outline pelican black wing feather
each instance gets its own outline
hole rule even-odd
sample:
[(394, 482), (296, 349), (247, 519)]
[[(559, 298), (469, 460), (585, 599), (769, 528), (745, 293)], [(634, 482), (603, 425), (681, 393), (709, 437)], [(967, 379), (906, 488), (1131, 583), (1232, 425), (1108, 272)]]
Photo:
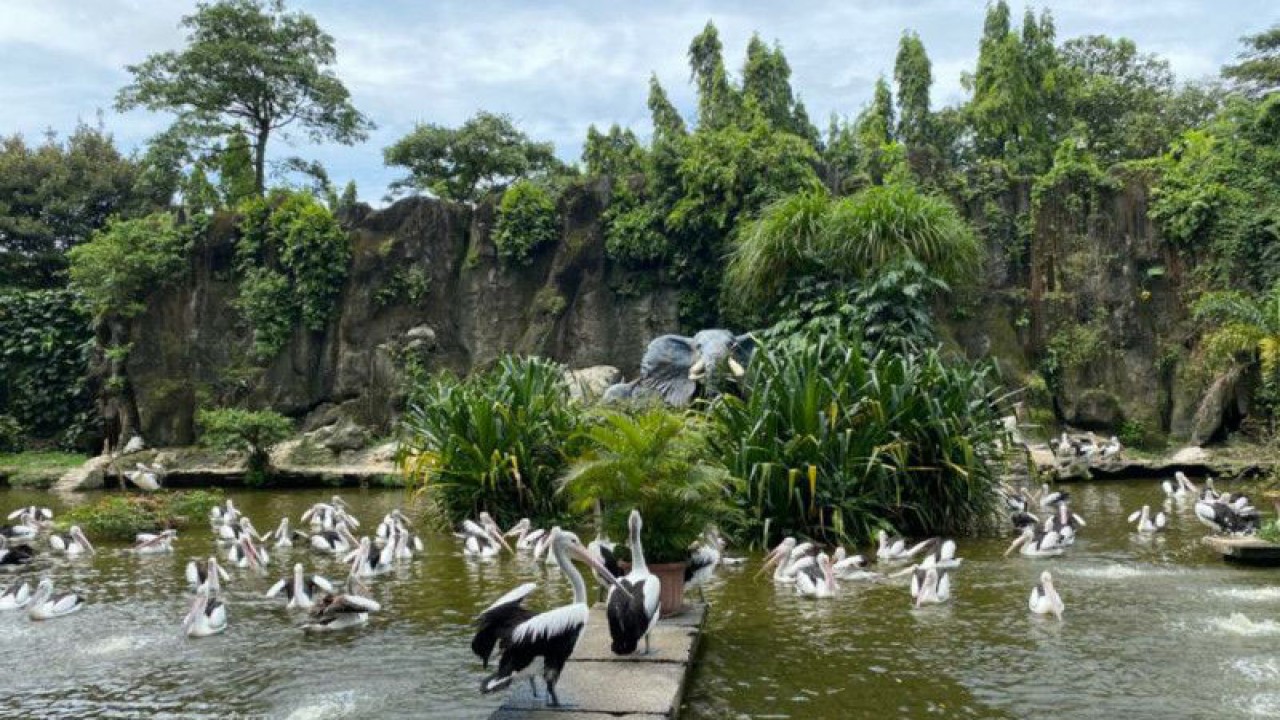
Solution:
[(606, 612), (611, 638), (611, 651), (619, 655), (627, 655), (635, 652), (640, 641), (648, 630), (649, 622), (645, 607), (644, 582), (620, 579), (619, 584), (630, 595), (617, 591), (610, 592)]
[(521, 642), (512, 642), (508, 633), (507, 638), (502, 641), (502, 652), (497, 670), (482, 681), (480, 690), (484, 693), (494, 692), (509, 685), (512, 676), (526, 669), (539, 657), (543, 658), (543, 678), (550, 685), (555, 682), (575, 647), (583, 626), (575, 625), (567, 628), (562, 632), (525, 640)]
[(477, 629), (471, 644), (472, 651), (481, 659), (486, 670), (494, 647), (501, 643), (504, 650), (510, 645), (512, 633), (517, 626), (532, 618), (536, 614), (520, 605), (524, 599), (533, 589), (532, 584), (526, 584), (505, 595), (479, 615), (474, 622)]
[(618, 562), (617, 558), (612, 549), (606, 546), (602, 543), (599, 547), (602, 563), (607, 570), (615, 577), (620, 577), (624, 575)]

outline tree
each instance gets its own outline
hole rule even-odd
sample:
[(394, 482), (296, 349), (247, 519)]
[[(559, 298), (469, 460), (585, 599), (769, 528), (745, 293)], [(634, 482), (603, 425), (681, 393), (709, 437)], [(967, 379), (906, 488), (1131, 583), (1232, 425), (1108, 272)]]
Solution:
[(655, 75), (651, 75), (647, 105), (650, 110), (654, 133), (654, 144), (673, 140), (687, 135), (687, 129), (683, 119), (670, 100), (664, 89)]
[(253, 411), (233, 408), (199, 409), (196, 420), (201, 429), (200, 442), (215, 449), (242, 451), (248, 455), (246, 484), (257, 485), (263, 483), (267, 478), (270, 466), (270, 449), (292, 435), (294, 425), (290, 419), (270, 410)]
[(183, 206), (186, 211), (193, 215), (202, 214), (217, 209), (220, 205), (220, 200), (218, 192), (210, 182), (204, 170), (200, 165), (196, 165), (186, 177), (182, 185)]
[(434, 124), (418, 124), (411, 133), (383, 151), (386, 165), (408, 168), (409, 175), (390, 184), (393, 192), (409, 189), (429, 191), (440, 197), (461, 201), (475, 201), (491, 190), (500, 189), (515, 180), (558, 170), (563, 166), (555, 158), (553, 144), (533, 142), (515, 126), (509, 116), (481, 111), (456, 129)]
[(892, 94), (888, 83), (882, 76), (875, 84), (872, 103), (858, 116), (854, 132), (858, 145), (858, 155), (861, 161), (860, 169), (870, 182), (878, 184), (901, 166), (903, 159), (900, 146), (894, 140), (894, 116)]
[(197, 3), (196, 12), (183, 18), (181, 25), (189, 30), (185, 49), (152, 54), (140, 64), (128, 66), (134, 81), (119, 92), (115, 103), (121, 111), (140, 107), (176, 113), (179, 133), (194, 140), (208, 140), (242, 132), (252, 141), (255, 191), (261, 195), (265, 184), (265, 163), (269, 137), (301, 127), (311, 140), (352, 144), (365, 139), (373, 124), (351, 104), (349, 92), (332, 70), (336, 57), (333, 38), (319, 28), (313, 17), (302, 12), (286, 12), (282, 0), (220, 0)]
[(748, 44), (742, 79), (742, 92), (744, 97), (753, 99), (764, 115), (777, 129), (794, 131), (794, 99), (790, 81), (791, 69), (780, 48), (776, 44), (772, 50), (761, 40), (758, 34), (753, 34)]
[(1280, 401), (1280, 282), (1255, 298), (1236, 291), (1206, 293), (1193, 306), (1194, 317), (1210, 328), (1202, 340), (1208, 364), (1223, 372), (1240, 363), (1258, 365), (1263, 383), (1262, 399), (1275, 411), (1275, 404)]
[(932, 83), (931, 64), (922, 42), (916, 33), (907, 30), (900, 40), (894, 68), (894, 78), (897, 85), (898, 119), (897, 134), (899, 139), (910, 148), (922, 147), (929, 142), (930, 108), (930, 90)]
[(692, 80), (697, 90), (699, 101), (699, 112), (698, 123), (701, 128), (714, 129), (723, 127), (734, 122), (741, 99), (729, 80), (723, 58), (722, 48), (717, 29), (709, 20), (703, 31), (692, 39), (688, 52)]
[(593, 124), (588, 129), (587, 137), (583, 150), (583, 159), (589, 175), (626, 176), (642, 172), (645, 156), (644, 149), (630, 129), (623, 129), (615, 123), (610, 128), (607, 133), (600, 133)]
[(257, 194), (257, 190), (254, 163), (247, 138), (242, 132), (237, 131), (230, 136), (226, 148), (218, 155), (219, 187), (224, 205), (234, 208), (242, 201)]
[(1280, 23), (1265, 31), (1242, 39), (1247, 49), (1240, 55), (1240, 63), (1223, 67), (1223, 76), (1233, 80), (1253, 96), (1263, 96), (1280, 90)]
[(32, 147), (19, 135), (0, 139), (0, 286), (49, 287), (57, 284), (56, 276), (66, 268), (65, 251), (87, 240), (113, 216), (136, 217), (166, 203), (174, 189), (171, 178), (157, 178), (153, 184), (143, 183), (148, 164), (121, 155), (112, 137), (101, 128), (82, 124), (62, 143), (51, 132), (44, 143)]
[(86, 308), (95, 316), (113, 315), (127, 317), (143, 312), (146, 296), (159, 286), (176, 279), (186, 266), (189, 241), (176, 225), (172, 214), (160, 212), (132, 220), (113, 219), (88, 242), (77, 246), (69, 252), (71, 285), (82, 295)]

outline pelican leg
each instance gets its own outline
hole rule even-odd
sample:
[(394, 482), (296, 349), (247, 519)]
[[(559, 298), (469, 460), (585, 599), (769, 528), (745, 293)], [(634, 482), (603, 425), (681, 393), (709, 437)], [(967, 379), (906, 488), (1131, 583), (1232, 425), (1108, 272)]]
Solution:
[(535, 698), (539, 697), (537, 690), (535, 677), (531, 674), (528, 679), (531, 689), (532, 694)]
[(555, 688), (560, 672), (559, 670), (549, 670), (544, 672), (544, 680), (546, 684), (549, 697), (548, 707), (571, 707), (571, 705), (562, 703), (559, 700)]
[(644, 653), (642, 654), (646, 656), (651, 654), (650, 639), (649, 633), (646, 633), (644, 637), (645, 647)]

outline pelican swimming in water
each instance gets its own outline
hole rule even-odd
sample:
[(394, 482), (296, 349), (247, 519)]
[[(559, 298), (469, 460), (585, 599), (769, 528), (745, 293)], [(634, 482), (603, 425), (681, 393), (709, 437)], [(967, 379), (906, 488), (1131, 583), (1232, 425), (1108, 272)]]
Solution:
[(265, 567), (269, 562), (269, 556), (266, 551), (257, 547), (252, 538), (247, 534), (242, 534), (238, 542), (227, 550), (227, 561), (239, 568), (251, 568), (265, 573)]
[(962, 559), (956, 557), (957, 546), (953, 539), (933, 538), (926, 554), (921, 559), (921, 565), (932, 564), (941, 569), (953, 569), (960, 566)]
[(1165, 529), (1167, 522), (1166, 514), (1162, 511), (1156, 513), (1154, 517), (1151, 516), (1149, 505), (1144, 505), (1141, 510), (1135, 512), (1129, 515), (1128, 522), (1132, 523), (1137, 522), (1137, 531), (1140, 533), (1153, 533), (1161, 531)]
[(232, 500), (228, 498), (225, 503), (225, 507), (220, 506), (216, 506), (210, 509), (209, 516), (211, 526), (215, 531), (225, 525), (233, 525), (238, 522), (240, 515), (238, 509), (236, 509)]
[(362, 578), (372, 577), (390, 571), (395, 557), (395, 546), (391, 544), (385, 545), (382, 549), (378, 549), (367, 536), (361, 538), (358, 547), (343, 558), (344, 562), (350, 563), (350, 573), (353, 577)]
[[(476, 621), (477, 629), (471, 644), (472, 651), (481, 658), (486, 669), (495, 646), (501, 651), (497, 669), (481, 681), (480, 690), (486, 694), (505, 689), (517, 677), (526, 673), (538, 657), (543, 658), (542, 673), (551, 707), (561, 706), (555, 688), (560, 675), (575, 647), (589, 616), (587, 588), (582, 576), (570, 559), (571, 554), (594, 568), (605, 581), (614, 586), (619, 582), (581, 543), (575, 535), (555, 527), (550, 532), (551, 552), (573, 591), (572, 603), (537, 614), (523, 607), (521, 602), (536, 589), (536, 583), (527, 583), (505, 594), (480, 613)], [(529, 674), (529, 682), (536, 695), (535, 679)]]
[(201, 561), (193, 559), (188, 562), (185, 569), (185, 577), (190, 588), (197, 591), (203, 588), (208, 589), (215, 598), (219, 594), (221, 587), (221, 582), (228, 582), (230, 577), (217, 561), (216, 556), (210, 556), (207, 560)]
[(186, 636), (195, 638), (209, 636), (221, 633), (226, 629), (228, 622), (225, 604), (206, 587), (202, 587), (197, 592), (191, 607), (182, 622), (182, 627)]
[(146, 555), (168, 553), (173, 551), (172, 542), (177, 536), (177, 531), (171, 529), (156, 533), (140, 533), (135, 536), (135, 544), (133, 548), (134, 553)]
[(319, 599), (310, 611), (308, 621), (302, 625), (303, 631), (309, 633), (336, 631), (364, 625), (368, 619), (368, 613), (380, 611), (381, 607), (375, 600), (357, 594), (345, 593), (336, 595), (327, 593)]
[(710, 581), (721, 561), (724, 542), (714, 528), (708, 527), (692, 551), (687, 562), (684, 575), (686, 593), (695, 587), (698, 591), (700, 599), (705, 602), (704, 586)]
[(794, 537), (787, 537), (782, 540), (770, 553), (765, 559), (761, 569), (757, 572), (757, 576), (776, 565), (773, 575), (773, 580), (778, 583), (789, 583), (794, 582), (800, 561), (807, 556), (813, 547), (811, 543), (798, 543)]
[(81, 609), (83, 605), (83, 598), (75, 593), (54, 594), (53, 582), (46, 577), (39, 582), (36, 592), (31, 598), (27, 606), (28, 617), (33, 620), (40, 621), (68, 615)]
[(1059, 545), (1069, 546), (1074, 544), (1078, 529), (1087, 525), (1081, 517), (1070, 510), (1068, 501), (1058, 502), (1055, 512), (1044, 521), (1044, 530), (1057, 533), (1059, 538)]
[(1066, 491), (1051, 491), (1049, 484), (1043, 483), (1039, 499), (1039, 504), (1042, 509), (1051, 509), (1056, 505), (1060, 503), (1065, 502), (1069, 499), (1069, 493)]
[(9, 539), (0, 534), (0, 566), (11, 566), (28, 564), (34, 560), (36, 553), (32, 548), (24, 544), (13, 546), (9, 545)]
[(0, 525), (0, 538), (6, 541), (23, 542), (34, 540), (38, 534), (38, 530), (34, 525), (18, 524), (13, 525)]
[(506, 537), (516, 536), (515, 547), (517, 551), (531, 551), (548, 532), (544, 529), (533, 529), (529, 518), (522, 518), (519, 522), (506, 532)]
[(1040, 575), (1040, 581), (1031, 591), (1028, 603), (1031, 612), (1038, 615), (1053, 615), (1060, 621), (1065, 607), (1054, 586), (1050, 572), (1046, 570)]
[(878, 539), (877, 559), (883, 562), (903, 562), (911, 560), (915, 555), (928, 548), (933, 543), (932, 539), (923, 541), (908, 548), (904, 538), (890, 538), (884, 530), (880, 530), (877, 535)]
[(311, 610), (322, 593), (327, 594), (335, 594), (335, 588), (329, 580), (317, 574), (306, 576), (301, 563), (295, 563), (292, 576), (282, 578), (265, 593), (265, 597), (276, 597), (283, 594), (288, 598), (287, 608), (293, 610)]
[(865, 557), (860, 554), (850, 556), (843, 547), (838, 547), (832, 559), (832, 570), (837, 580), (870, 580), (880, 577), (879, 573), (867, 569), (869, 564)]
[(313, 550), (338, 556), (345, 555), (355, 548), (359, 543), (345, 525), (341, 525), (335, 530), (325, 530), (309, 535), (309, 542)]
[(273, 549), (285, 549), (292, 548), (293, 544), (293, 534), (290, 527), (290, 522), (288, 517), (282, 517), (276, 529), (270, 532), (265, 536), (265, 540), (271, 542)]
[(1061, 555), (1065, 549), (1061, 542), (1061, 538), (1054, 530), (1042, 531), (1035, 527), (1027, 527), (1013, 542), (1003, 554), (1007, 556), (1020, 547), (1022, 556), (1033, 557), (1049, 557)]
[(515, 552), (507, 542), (501, 531), (486, 511), (480, 513), (479, 523), (464, 519), (462, 526), (462, 531), (460, 535), (464, 541), (464, 556), (476, 558), (490, 558), (498, 555), (503, 547), (513, 554)]
[(1166, 496), (1177, 500), (1184, 500), (1199, 496), (1199, 490), (1182, 471), (1177, 471), (1173, 482), (1167, 480), (1163, 481), (1162, 486), (1166, 494)]
[(21, 580), (17, 580), (13, 582), (0, 593), (0, 611), (25, 608), (31, 598), (31, 589), (28, 582)]
[(947, 569), (938, 567), (932, 564), (916, 566), (912, 574), (911, 587), (911, 594), (916, 608), (929, 604), (941, 604), (947, 602), (950, 598), (950, 573)]
[(9, 513), (7, 519), (15, 521), (20, 525), (24, 525), (37, 528), (47, 526), (52, 523), (54, 517), (53, 513), (48, 507), (30, 506), (19, 508)]
[(826, 552), (820, 552), (812, 563), (808, 563), (796, 574), (795, 583), (795, 588), (798, 595), (816, 599), (834, 597), (839, 591), (831, 560)]
[(59, 552), (69, 556), (75, 556), (85, 553), (93, 554), (96, 550), (78, 526), (71, 526), (67, 534), (52, 534), (49, 539), (50, 546), (55, 552)]
[(650, 635), (659, 618), (659, 602), (661, 594), (661, 579), (649, 572), (645, 560), (641, 538), (642, 518), (638, 510), (632, 510), (628, 519), (629, 534), (628, 541), (632, 559), (632, 567), (625, 577), (618, 578), (618, 586), (610, 587), (606, 602), (606, 613), (610, 631), (612, 652), (619, 655), (627, 655), (635, 652), (642, 637), (645, 644), (644, 655), (650, 654)]
[(257, 542), (265, 542), (264, 538), (256, 529), (248, 516), (241, 516), (236, 523), (222, 525), (218, 531), (218, 542), (225, 544), (233, 544), (239, 541), (240, 537), (246, 534)]

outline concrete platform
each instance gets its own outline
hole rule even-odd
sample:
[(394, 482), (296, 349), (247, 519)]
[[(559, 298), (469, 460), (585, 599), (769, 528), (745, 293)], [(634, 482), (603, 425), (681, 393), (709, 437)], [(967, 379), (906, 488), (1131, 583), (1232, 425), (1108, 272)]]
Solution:
[(1202, 539), (1203, 543), (1221, 555), (1227, 560), (1236, 562), (1259, 565), (1280, 565), (1280, 544), (1272, 543), (1253, 537), (1228, 537), (1210, 536)]
[(500, 709), (489, 720), (603, 720), (607, 718), (632, 718), (636, 720), (676, 718), (701, 635), (707, 609), (705, 605), (691, 605), (683, 615), (660, 621), (651, 635), (652, 652), (648, 655), (615, 656), (609, 649), (609, 633), (603, 605), (598, 604), (592, 608), (588, 625), (558, 683), (557, 692), (564, 707), (549, 709), (540, 677), (538, 681), (539, 697), (533, 697), (527, 681), (517, 681)]

